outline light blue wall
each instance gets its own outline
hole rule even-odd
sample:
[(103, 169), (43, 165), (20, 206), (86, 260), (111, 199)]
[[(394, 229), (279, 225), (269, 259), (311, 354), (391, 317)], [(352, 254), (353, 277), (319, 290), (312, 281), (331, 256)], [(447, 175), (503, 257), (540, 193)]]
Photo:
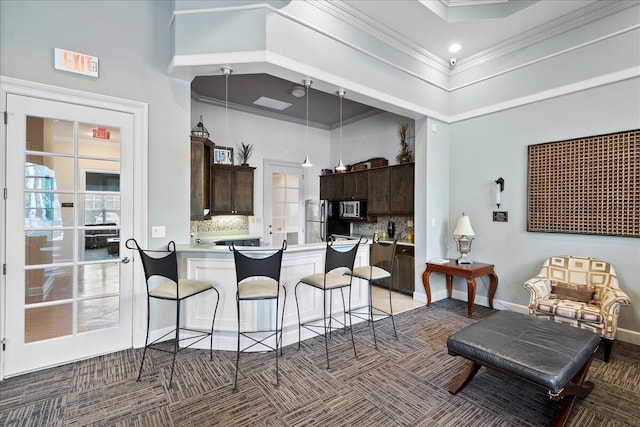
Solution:
[[(640, 77), (618, 83), (579, 92), (450, 125), (451, 156), (450, 171), (450, 224), (454, 224), (461, 212), (469, 214), (476, 234), (472, 249), (473, 259), (495, 264), (500, 283), (495, 298), (526, 306), (529, 293), (522, 286), (524, 281), (536, 275), (545, 259), (554, 255), (572, 255), (596, 257), (611, 262), (616, 270), (622, 287), (630, 296), (633, 305), (623, 309), (620, 318), (620, 327), (640, 332), (640, 238), (630, 238), (561, 234), (531, 233), (526, 231), (527, 209), (527, 145), (640, 128)], [(494, 203), (494, 181), (501, 176), (506, 180), (500, 210), (509, 211), (509, 223), (492, 222), (492, 211), (497, 209)], [(451, 240), (448, 255), (456, 256), (455, 244)], [(479, 287), (478, 294), (486, 296), (486, 288)], [(459, 281), (455, 286), (460, 290), (467, 290)]]
[[(148, 131), (148, 226), (165, 225), (166, 239), (150, 239), (150, 245), (158, 247), (173, 239), (186, 242), (189, 234), (190, 202), (189, 186), (190, 174), (190, 83), (167, 77), (167, 69), (170, 59), (170, 34), (167, 28), (171, 15), (171, 3), (167, 1), (111, 1), (107, 2), (89, 1), (4, 1), (0, 2), (0, 75), (142, 102), (149, 104)], [(53, 70), (53, 48), (62, 48), (99, 57), (100, 77), (96, 79)], [(170, 324), (171, 314), (157, 325)]]

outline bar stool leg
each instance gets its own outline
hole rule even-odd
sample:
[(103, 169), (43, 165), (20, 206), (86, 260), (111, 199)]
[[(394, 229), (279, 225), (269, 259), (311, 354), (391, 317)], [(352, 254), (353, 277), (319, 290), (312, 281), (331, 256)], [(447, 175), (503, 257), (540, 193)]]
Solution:
[(235, 378), (234, 383), (234, 387), (233, 391), (236, 392), (238, 391), (237, 385), (239, 365), (240, 355), (240, 339), (241, 335), (240, 330), (240, 302), (239, 297), (240, 296), (236, 295), (237, 309), (237, 323), (238, 327), (237, 338), (237, 346), (236, 365)]
[(369, 311), (370, 319), (372, 326), (374, 342), (374, 346), (376, 350), (380, 350), (379, 349), (377, 345), (377, 340), (375, 328), (374, 309), (372, 299), (372, 293), (373, 287), (370, 280), (369, 282), (368, 280), (369, 288)]

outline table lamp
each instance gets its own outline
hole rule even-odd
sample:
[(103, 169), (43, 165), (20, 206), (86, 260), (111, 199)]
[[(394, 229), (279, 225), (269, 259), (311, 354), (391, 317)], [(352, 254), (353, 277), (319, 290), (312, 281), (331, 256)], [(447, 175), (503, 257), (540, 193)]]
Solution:
[(461, 256), (457, 261), (458, 264), (470, 264), (474, 262), (467, 257), (470, 252), (473, 237), (475, 234), (472, 228), (469, 217), (464, 213), (462, 213), (457, 222), (454, 232), (454, 239), (457, 243), (457, 249)]

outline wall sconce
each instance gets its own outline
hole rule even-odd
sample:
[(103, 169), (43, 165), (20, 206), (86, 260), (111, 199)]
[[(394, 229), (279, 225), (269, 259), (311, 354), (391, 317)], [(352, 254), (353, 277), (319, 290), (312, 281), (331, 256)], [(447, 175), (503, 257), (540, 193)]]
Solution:
[(501, 200), (501, 194), (504, 190), (504, 186), (505, 180), (501, 177), (496, 180), (495, 181), (496, 186), (495, 187), (495, 202), (498, 208), (500, 208)]

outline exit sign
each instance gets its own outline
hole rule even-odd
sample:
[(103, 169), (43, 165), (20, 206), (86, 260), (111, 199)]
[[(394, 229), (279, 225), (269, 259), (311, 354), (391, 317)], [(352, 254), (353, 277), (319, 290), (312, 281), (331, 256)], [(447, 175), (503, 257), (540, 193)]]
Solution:
[(98, 78), (98, 57), (63, 49), (55, 48), (54, 51), (54, 55), (55, 59), (54, 64), (55, 69), (84, 75)]

